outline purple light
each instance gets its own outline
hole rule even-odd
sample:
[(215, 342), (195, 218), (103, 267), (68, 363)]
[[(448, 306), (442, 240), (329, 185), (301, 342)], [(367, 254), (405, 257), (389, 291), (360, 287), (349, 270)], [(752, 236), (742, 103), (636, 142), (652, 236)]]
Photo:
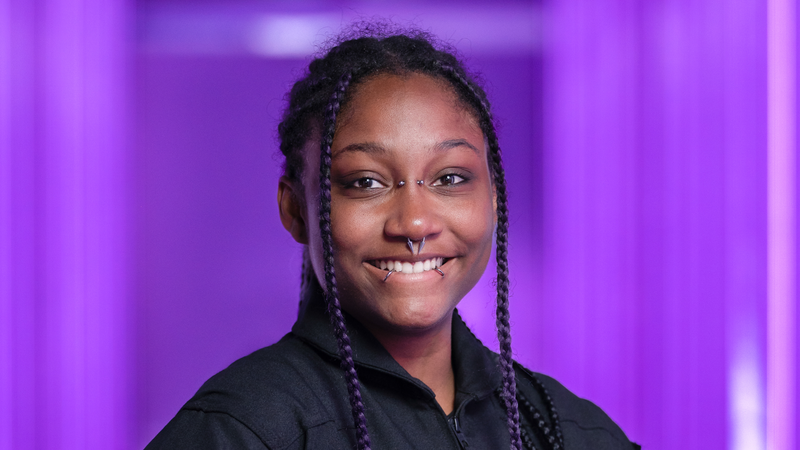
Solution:
[(85, 449), (130, 447), (131, 373), (130, 321), (129, 198), (129, 153), (127, 125), (129, 4), (125, 1), (85, 0), (3, 2), (0, 8), (0, 222), (0, 436), (1, 448), (46, 448)]
[(769, 0), (768, 5), (768, 194), (768, 241), (769, 249), (768, 272), (767, 399), (767, 448), (771, 450), (794, 450), (796, 442), (796, 338), (796, 210), (796, 121), (796, 19), (795, 2), (791, 0)]
[(271, 58), (304, 58), (316, 52), (319, 45), (329, 38), (336, 35), (342, 27), (356, 21), (374, 17), (390, 18), (394, 23), (413, 26), (433, 32), (467, 54), (494, 55), (512, 55), (535, 51), (540, 45), (540, 22), (538, 2), (501, 2), (490, 4), (474, 3), (468, 6), (458, 3), (435, 2), (423, 6), (401, 3), (363, 3), (346, 5), (330, 2), (310, 9), (301, 3), (295, 4), (273, 5), (261, 3), (236, 3), (209, 6), (204, 4), (160, 4), (153, 2), (140, 6), (138, 27), (140, 49), (154, 54), (215, 55), (255, 55)]

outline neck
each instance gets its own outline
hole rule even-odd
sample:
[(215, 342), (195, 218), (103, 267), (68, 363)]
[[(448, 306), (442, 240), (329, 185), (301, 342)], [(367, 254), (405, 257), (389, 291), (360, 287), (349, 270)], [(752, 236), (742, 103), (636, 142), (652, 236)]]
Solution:
[(455, 379), (452, 365), (451, 352), (452, 314), (445, 323), (435, 329), (421, 333), (399, 335), (377, 330), (370, 330), (398, 363), (412, 376), (420, 380), (434, 392), (437, 401), (445, 414), (450, 414), (454, 408), (455, 398)]

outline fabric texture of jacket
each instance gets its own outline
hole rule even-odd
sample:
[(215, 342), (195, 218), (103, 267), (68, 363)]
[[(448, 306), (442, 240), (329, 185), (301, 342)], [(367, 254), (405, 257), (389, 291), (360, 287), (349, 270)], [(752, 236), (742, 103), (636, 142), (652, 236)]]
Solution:
[[(284, 450), (315, 449), (355, 449), (355, 435), (352, 415), (334, 336), (321, 298), (314, 296), (305, 302), (299, 318), (290, 332), (278, 342), (242, 358), (207, 381), (146, 448), (151, 449), (191, 449), (234, 448)], [(455, 408), (449, 416), (439, 407), (432, 390), (406, 372), (370, 333), (349, 315), (347, 322), (366, 411), (367, 425), (373, 449), (508, 449), (510, 445), (505, 409), (498, 393), (501, 383), (496, 354), (484, 347), (463, 322), (454, 312), (452, 332), (452, 359), (456, 384)], [(552, 427), (542, 390), (536, 387), (535, 377), (539, 379), (551, 396), (559, 418), (566, 450), (630, 450), (636, 448), (614, 422), (594, 404), (577, 397), (553, 379), (516, 365), (518, 391), (543, 415), (545, 426)], [(528, 409), (521, 404), (521, 425), (533, 439), (538, 450), (549, 448)]]

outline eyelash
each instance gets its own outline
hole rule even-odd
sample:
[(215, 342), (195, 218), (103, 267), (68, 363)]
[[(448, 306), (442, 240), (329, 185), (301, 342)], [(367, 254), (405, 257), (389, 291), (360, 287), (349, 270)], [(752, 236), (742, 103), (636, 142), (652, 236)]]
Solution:
[[(385, 187), (385, 185), (374, 178), (370, 177), (362, 177), (357, 179), (350, 183), (349, 183), (348, 187), (365, 190), (369, 190), (376, 189), (380, 187)], [(367, 181), (378, 183), (381, 186), (373, 187), (368, 187), (360, 186), (357, 184)]]
[[(431, 186), (453, 186), (457, 185), (462, 184), (468, 181), (468, 178), (462, 175), (455, 173), (448, 173), (438, 178)], [(451, 182), (447, 184), (444, 183), (443, 180), (448, 177), (457, 178), (461, 180), (459, 181)]]

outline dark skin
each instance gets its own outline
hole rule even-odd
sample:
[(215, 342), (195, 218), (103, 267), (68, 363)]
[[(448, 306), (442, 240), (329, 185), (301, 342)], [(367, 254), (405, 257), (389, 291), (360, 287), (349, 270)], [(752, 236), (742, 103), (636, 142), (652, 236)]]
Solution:
[[(483, 135), (475, 117), (461, 104), (448, 84), (425, 75), (413, 74), (405, 76), (380, 75), (361, 84), (341, 116), (332, 146), (331, 189), (332, 205), (331, 219), (337, 279), (342, 308), (362, 323), (408, 373), (430, 386), (445, 415), (454, 409), (455, 383), (451, 360), (451, 330), (453, 309), (482, 276), (491, 253), (496, 205)], [(282, 223), (297, 242), (308, 245), (315, 274), (325, 287), (321, 240), (318, 225), (318, 198), (319, 138), (310, 139), (304, 150), (306, 158), (302, 187), (283, 176), (279, 182), (278, 201)], [(402, 262), (405, 269), (384, 280), (388, 271), (381, 268), (381, 261)], [(419, 256), (407, 248), (407, 237), (418, 243), (424, 237), (427, 243)], [(444, 277), (430, 268), (440, 263)]]

